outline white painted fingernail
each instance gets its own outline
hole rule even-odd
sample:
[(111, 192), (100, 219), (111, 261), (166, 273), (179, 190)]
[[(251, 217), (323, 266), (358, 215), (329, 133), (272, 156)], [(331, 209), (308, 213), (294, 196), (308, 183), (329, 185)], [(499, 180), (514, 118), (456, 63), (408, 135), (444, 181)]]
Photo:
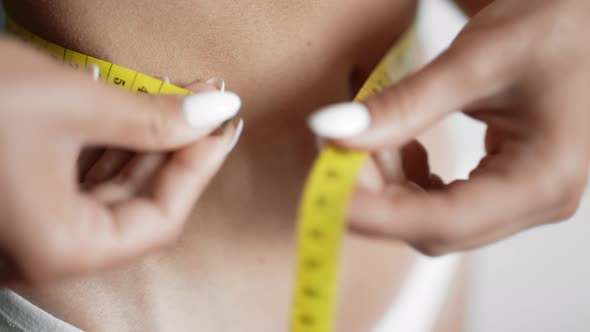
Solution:
[(227, 120), (231, 119), (239, 112), (241, 105), (241, 98), (236, 94), (231, 92), (207, 91), (188, 96), (184, 98), (182, 108), (185, 117), (190, 126), (197, 128), (204, 128), (217, 126)]
[(220, 91), (223, 92), (225, 92), (225, 86), (226, 88), (225, 82), (223, 79), (219, 78), (212, 78), (206, 81), (206, 83), (207, 83), (214, 86), (215, 87)]
[(170, 80), (169, 77), (165, 76), (163, 79), (164, 83), (169, 84), (172, 82)]
[(234, 148), (238, 142), (242, 132), (243, 128), (244, 122), (242, 118), (240, 118), (235, 130), (233, 137), (228, 149), (228, 153), (230, 153)]
[(97, 64), (91, 64), (90, 66), (92, 77), (94, 81), (98, 81), (100, 78), (100, 70)]
[(331, 105), (317, 111), (309, 117), (308, 124), (311, 130), (317, 135), (326, 138), (339, 139), (352, 137), (361, 133), (368, 129), (370, 125), (370, 115), (367, 109), (362, 103), (350, 102)]

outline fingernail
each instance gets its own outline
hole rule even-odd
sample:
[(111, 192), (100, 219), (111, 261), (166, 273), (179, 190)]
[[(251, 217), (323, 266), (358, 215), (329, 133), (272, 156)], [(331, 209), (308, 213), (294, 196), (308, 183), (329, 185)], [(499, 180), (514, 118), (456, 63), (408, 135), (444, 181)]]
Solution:
[(244, 122), (242, 118), (240, 118), (235, 130), (232, 140), (228, 148), (228, 152), (226, 153), (230, 153), (234, 148), (238, 142), (242, 132), (243, 128)]
[(225, 92), (225, 82), (223, 79), (219, 78), (211, 78), (205, 82), (213, 86), (222, 92)]
[(370, 116), (368, 110), (362, 103), (350, 102), (331, 105), (317, 111), (310, 116), (308, 120), (308, 124), (311, 130), (317, 135), (326, 138), (339, 139), (352, 137), (361, 133), (368, 129), (370, 125)]
[(100, 78), (100, 70), (97, 64), (92, 64), (88, 67), (91, 73), (92, 77), (94, 81), (98, 81)]
[(236, 115), (240, 109), (241, 105), (241, 98), (236, 94), (231, 92), (207, 91), (188, 96), (184, 98), (182, 108), (186, 120), (192, 127), (199, 128), (204, 128), (217, 126)]

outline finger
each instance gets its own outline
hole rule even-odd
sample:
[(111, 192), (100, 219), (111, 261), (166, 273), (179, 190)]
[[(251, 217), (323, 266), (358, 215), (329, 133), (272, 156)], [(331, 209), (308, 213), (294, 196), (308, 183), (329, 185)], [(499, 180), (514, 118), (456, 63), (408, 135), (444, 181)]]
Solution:
[[(161, 168), (151, 184), (149, 190), (157, 203), (171, 214), (179, 218), (184, 218), (189, 212), (198, 194), (203, 190), (214, 173), (220, 166), (225, 157), (235, 145), (237, 140), (241, 134), (243, 123), (243, 119), (235, 119), (230, 123), (218, 134), (223, 136), (224, 141), (229, 137), (229, 143), (225, 145), (224, 150), (216, 151), (217, 155), (209, 156), (201, 145), (196, 145), (180, 151), (172, 155), (169, 161)], [(202, 175), (198, 176), (191, 169), (199, 167), (206, 176)]]
[(509, 222), (503, 222), (499, 221), (490, 224), (488, 228), (482, 228), (479, 234), (472, 237), (463, 238), (456, 241), (436, 244), (431, 244), (425, 243), (418, 246), (420, 251), (433, 255), (439, 255), (451, 252), (475, 249), (498, 241), (504, 239), (521, 231), (540, 225), (555, 221), (555, 218), (563, 219), (570, 215), (556, 215), (554, 207), (547, 205), (543, 207), (540, 206), (526, 215), (520, 217)]
[(389, 149), (385, 149), (375, 153), (375, 160), (383, 176), (386, 183), (390, 183), (395, 182), (400, 183), (405, 181), (406, 179), (403, 168), (403, 157), (398, 149), (393, 150)]
[(401, 151), (402, 155), (402, 162), (403, 171), (407, 179), (415, 183), (422, 188), (428, 188), (430, 184), (430, 169), (427, 151), (423, 145), (417, 141), (414, 140), (404, 146)]
[[(92, 167), (84, 172), (85, 188), (91, 187), (112, 177), (117, 175), (116, 186), (111, 183), (106, 183), (97, 188), (93, 188), (95, 195), (109, 197), (122, 197), (123, 193), (129, 190), (120, 191), (123, 187), (119, 185), (124, 182), (131, 183), (138, 183), (140, 178), (147, 177), (146, 168), (151, 168), (155, 161), (162, 161), (162, 155), (157, 153), (150, 153), (134, 156), (132, 153), (122, 150), (111, 149), (106, 151), (102, 157), (98, 160), (94, 160)], [(205, 82), (196, 81), (184, 87), (194, 93), (216, 90), (216, 86)], [(224, 89), (225, 87), (223, 80), (218, 79), (211, 81)], [(119, 174), (122, 170), (125, 174)], [(155, 168), (150, 169), (153, 172)]]
[(112, 204), (126, 200), (131, 198), (138, 193), (145, 184), (162, 165), (166, 158), (165, 154), (157, 153), (146, 153), (134, 157), (120, 172), (115, 178), (107, 182), (92, 188), (91, 194), (105, 204)]
[(81, 203), (79, 220), (87, 220), (90, 226), (77, 228), (90, 234), (74, 234), (73, 238), (85, 239), (84, 243), (80, 244), (84, 257), (80, 257), (81, 264), (87, 269), (92, 269), (135, 256), (169, 242), (179, 234), (185, 219), (192, 207), (195, 200), (221, 165), (226, 156), (237, 124), (231, 124), (230, 129), (221, 135), (213, 135), (191, 145), (173, 154), (157, 173), (151, 186), (141, 196), (113, 204), (108, 208), (90, 196), (84, 196)]
[(452, 252), (462, 251), (476, 249), (486, 245), (491, 244), (515, 234), (530, 227), (534, 224), (531, 222), (532, 218), (528, 218), (528, 219), (506, 224), (502, 224), (501, 227), (493, 227), (471, 238), (466, 238), (459, 241), (435, 244), (433, 243), (429, 244), (427, 243), (417, 245), (418, 250), (433, 256), (438, 256)]
[[(489, 221), (498, 221), (517, 218), (512, 213), (515, 209), (499, 209), (495, 204), (491, 206), (485, 205), (483, 211), (481, 205), (471, 201), (466, 190), (453, 189), (445, 188), (444, 194), (435, 192), (423, 193), (406, 190), (393, 197), (368, 193), (355, 194), (349, 209), (350, 224), (352, 229), (373, 236), (405, 241), (426, 252), (428, 248), (439, 248), (456, 244), (477, 236), (488, 230)], [(486, 187), (489, 183), (481, 183), (481, 187)], [(491, 207), (497, 211), (490, 211)], [(463, 187), (459, 185), (453, 188)], [(458, 202), (452, 200), (457, 198)]]
[(78, 134), (82, 136), (86, 144), (111, 146), (133, 150), (150, 151), (170, 150), (187, 144), (207, 135), (222, 123), (234, 117), (238, 112), (241, 106), (241, 100), (237, 95), (231, 92), (207, 91), (184, 97), (176, 96), (156, 96), (134, 95), (108, 87), (94, 85), (93, 101), (83, 100), (84, 104), (79, 106), (87, 111), (75, 116), (79, 119), (78, 127), (82, 129)]
[(423, 188), (429, 188), (431, 177), (427, 151), (418, 141), (414, 140), (407, 144), (399, 152), (399, 149), (385, 149), (375, 153), (375, 159), (387, 183), (403, 183), (410, 181)]
[(369, 190), (374, 192), (378, 192), (384, 189), (385, 184), (385, 180), (379, 166), (376, 161), (372, 158), (368, 158), (364, 165), (362, 167), (358, 174), (356, 186), (365, 190)]
[[(531, 178), (522, 172), (506, 172), (490, 166), (488, 171), (468, 181), (458, 181), (441, 190), (423, 193), (407, 190), (393, 197), (366, 192), (357, 194), (351, 202), (349, 214), (353, 229), (359, 229), (366, 233), (378, 236), (402, 239), (416, 246), (435, 250), (463, 243), (476, 238), (485, 239), (485, 234), (495, 231), (502, 235), (515, 230), (511, 224), (528, 220), (529, 216), (544, 200), (535, 200), (531, 196), (535, 190), (531, 183)], [(531, 199), (535, 202), (532, 206)]]
[(132, 188), (132, 192), (138, 192), (145, 184), (162, 166), (171, 156), (158, 153), (151, 153), (138, 156), (124, 169), (121, 172), (118, 177), (117, 182), (122, 183)]
[(450, 48), (428, 65), (381, 92), (368, 98), (362, 103), (347, 103), (332, 105), (314, 113), (309, 120), (309, 125), (316, 135), (335, 140), (339, 144), (348, 148), (376, 151), (383, 148), (400, 146), (406, 143), (449, 113), (457, 110), (476, 101), (494, 94), (500, 90), (508, 79), (507, 71), (502, 62), (489, 58), (485, 51), (490, 48), (481, 42), (469, 47), (456, 46)]

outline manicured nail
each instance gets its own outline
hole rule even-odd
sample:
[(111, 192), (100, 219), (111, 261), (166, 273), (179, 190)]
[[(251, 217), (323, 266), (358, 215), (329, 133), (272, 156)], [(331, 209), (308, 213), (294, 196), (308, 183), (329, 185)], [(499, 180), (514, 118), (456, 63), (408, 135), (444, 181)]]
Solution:
[(205, 82), (213, 86), (222, 92), (225, 92), (225, 86), (226, 88), (225, 82), (223, 79), (219, 78), (211, 78)]
[(97, 64), (92, 64), (88, 67), (91, 73), (92, 77), (94, 81), (98, 81), (100, 78), (100, 70)]
[(317, 135), (325, 138), (336, 139), (340, 139), (352, 137), (362, 133), (370, 127), (370, 116), (368, 110), (362, 103), (350, 102), (331, 105), (317, 111), (309, 117), (308, 124), (311, 130)]
[(240, 118), (237, 125), (231, 142), (228, 148), (228, 153), (230, 153), (234, 148), (238, 142), (242, 132), (243, 128), (244, 122), (242, 118)]
[(241, 106), (241, 100), (239, 96), (231, 92), (208, 91), (188, 96), (184, 98), (182, 108), (185, 117), (190, 126), (197, 128), (204, 128), (217, 126), (236, 115), (239, 111)]

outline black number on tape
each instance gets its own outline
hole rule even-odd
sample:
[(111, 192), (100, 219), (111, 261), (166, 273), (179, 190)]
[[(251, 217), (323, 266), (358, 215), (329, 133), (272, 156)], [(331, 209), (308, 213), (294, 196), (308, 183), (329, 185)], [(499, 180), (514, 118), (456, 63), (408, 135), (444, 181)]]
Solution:
[(299, 316), (299, 321), (304, 325), (309, 326), (314, 325), (315, 321), (315, 318), (310, 314), (303, 314)]
[(305, 267), (310, 270), (313, 270), (319, 268), (321, 265), (321, 263), (317, 260), (313, 258), (307, 258), (304, 262)]
[(320, 296), (319, 292), (316, 288), (310, 287), (306, 287), (303, 289), (303, 293), (306, 297), (311, 298), (316, 298)]
[(328, 169), (325, 174), (327, 178), (332, 179), (334, 180), (339, 178), (340, 176), (339, 172), (336, 170), (332, 169)]
[(316, 228), (309, 230), (309, 235), (314, 239), (319, 240), (324, 237), (324, 232), (321, 230)]
[(320, 196), (315, 199), (315, 203), (316, 207), (321, 208), (323, 208), (327, 206), (328, 200), (324, 196)]

